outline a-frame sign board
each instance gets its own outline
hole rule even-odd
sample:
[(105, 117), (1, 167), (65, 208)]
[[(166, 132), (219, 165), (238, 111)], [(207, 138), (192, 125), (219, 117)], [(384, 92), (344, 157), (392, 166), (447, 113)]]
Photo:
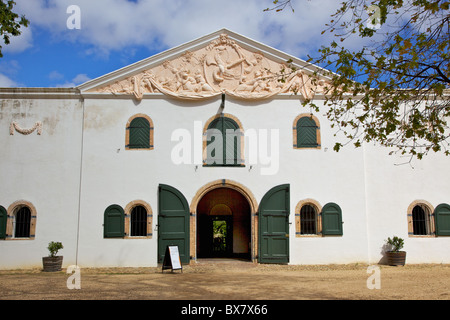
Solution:
[(181, 270), (182, 273), (182, 267), (180, 258), (179, 253), (178, 246), (167, 246), (166, 249), (163, 262), (162, 268), (162, 272), (166, 269), (171, 269), (173, 273), (173, 270)]

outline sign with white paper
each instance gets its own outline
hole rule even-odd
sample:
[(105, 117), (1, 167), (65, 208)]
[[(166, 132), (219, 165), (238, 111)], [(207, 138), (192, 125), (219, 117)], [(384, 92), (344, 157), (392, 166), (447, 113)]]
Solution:
[(176, 270), (182, 269), (181, 261), (180, 259), (178, 246), (167, 246), (164, 258), (162, 269), (163, 270), (167, 269)]

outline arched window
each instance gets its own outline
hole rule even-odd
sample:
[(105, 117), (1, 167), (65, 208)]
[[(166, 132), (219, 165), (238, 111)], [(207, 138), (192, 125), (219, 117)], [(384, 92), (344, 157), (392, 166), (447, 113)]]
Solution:
[(134, 149), (145, 149), (149, 150), (153, 149), (153, 124), (151, 119), (147, 116), (142, 114), (138, 114), (129, 119), (126, 129), (126, 146), (125, 146), (127, 150)]
[(293, 133), (294, 140), (293, 147), (296, 148), (320, 148), (320, 131), (319, 122), (315, 116), (308, 114), (304, 114), (299, 116), (294, 120)]
[(408, 232), (409, 236), (434, 236), (435, 232), (435, 228), (434, 219), (432, 219), (432, 215), (433, 209), (432, 205), (426, 201), (422, 200), (417, 200), (410, 204), (408, 208)]
[(125, 238), (141, 237), (152, 238), (152, 209), (150, 205), (146, 202), (141, 200), (136, 200), (129, 203), (124, 209), (125, 213)]
[(7, 217), (5, 234), (4, 235), (6, 239), (31, 239), (31, 240), (35, 238), (36, 220), (36, 209), (29, 201), (17, 201), (10, 205), (7, 211)]
[(339, 236), (343, 235), (342, 209), (335, 203), (326, 203), (323, 207), (316, 201), (312, 199), (307, 199), (299, 202), (296, 207), (295, 212), (296, 237), (311, 236)]
[(244, 166), (243, 153), (243, 148), (244, 136), (242, 128), (237, 119), (228, 115), (221, 114), (221, 115), (215, 117), (208, 122), (204, 135), (204, 166)]
[(307, 199), (299, 202), (296, 207), (295, 213), (296, 237), (307, 236), (316, 236), (321, 234), (322, 230), (322, 222), (320, 218), (320, 213), (322, 209), (321, 205), (316, 201), (312, 199)]

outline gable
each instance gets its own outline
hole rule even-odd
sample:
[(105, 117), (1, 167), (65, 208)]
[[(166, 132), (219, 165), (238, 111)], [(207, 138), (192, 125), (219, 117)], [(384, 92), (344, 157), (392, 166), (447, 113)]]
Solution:
[[(311, 98), (314, 94), (323, 92), (327, 80), (325, 78), (312, 81), (310, 76), (314, 71), (303, 61), (223, 29), (217, 32), (176, 48), (172, 49), (79, 86), (81, 92), (94, 93), (102, 93), (118, 95), (130, 95), (137, 100), (141, 100), (145, 94), (164, 94), (172, 97), (184, 99), (202, 99), (217, 96), (223, 93), (234, 97), (246, 99), (266, 99), (278, 94), (295, 92), (306, 98)], [(279, 81), (279, 75), (290, 70), (287, 64), (288, 59), (297, 71), (290, 74), (283, 81)]]

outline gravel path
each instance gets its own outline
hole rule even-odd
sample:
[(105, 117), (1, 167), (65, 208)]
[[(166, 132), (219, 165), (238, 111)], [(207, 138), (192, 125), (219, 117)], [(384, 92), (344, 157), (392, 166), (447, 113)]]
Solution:
[(380, 289), (368, 289), (368, 280), (374, 273), (368, 273), (368, 265), (359, 264), (345, 265), (266, 265), (235, 261), (211, 261), (205, 260), (196, 264), (184, 266), (182, 271), (162, 271), (160, 267), (156, 268), (80, 268), (80, 290), (68, 290), (67, 281), (70, 276), (66, 271), (46, 273), (39, 269), (21, 270), (0, 270), (0, 300), (95, 300), (264, 300), (372, 300), (450, 300), (450, 265), (407, 265), (402, 267), (378, 266)]

